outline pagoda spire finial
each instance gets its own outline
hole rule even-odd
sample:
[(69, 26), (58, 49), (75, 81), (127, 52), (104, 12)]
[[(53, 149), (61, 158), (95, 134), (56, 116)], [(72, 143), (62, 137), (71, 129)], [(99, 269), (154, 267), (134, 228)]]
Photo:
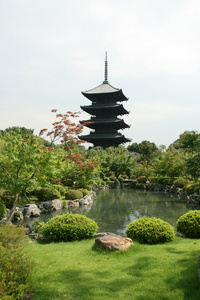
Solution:
[(105, 52), (105, 79), (103, 83), (106, 83), (104, 84), (108, 83), (108, 65), (107, 56), (107, 52)]

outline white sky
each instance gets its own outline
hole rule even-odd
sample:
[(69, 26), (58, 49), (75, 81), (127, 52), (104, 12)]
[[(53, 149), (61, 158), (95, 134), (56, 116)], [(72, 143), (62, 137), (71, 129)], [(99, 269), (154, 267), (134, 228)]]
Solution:
[[(80, 105), (89, 105), (90, 101), (81, 95), (81, 91), (92, 89), (102, 83), (104, 79), (104, 63), (105, 51), (108, 51), (108, 75), (109, 83), (117, 88), (121, 88), (123, 92), (129, 99), (123, 106), (131, 113), (123, 118), (132, 128), (121, 131), (125, 136), (138, 143), (144, 140), (155, 142), (157, 146), (163, 144), (167, 146), (175, 140), (186, 130), (200, 130), (200, 0), (194, 0), (46, 0), (0, 0), (0, 97), (1, 101), (0, 118), (0, 130), (12, 126), (22, 126), (34, 129), (36, 134), (43, 128), (49, 128), (54, 119), (50, 109), (57, 108), (61, 114), (67, 111), (80, 111)], [(89, 115), (83, 112), (80, 119), (88, 119)]]

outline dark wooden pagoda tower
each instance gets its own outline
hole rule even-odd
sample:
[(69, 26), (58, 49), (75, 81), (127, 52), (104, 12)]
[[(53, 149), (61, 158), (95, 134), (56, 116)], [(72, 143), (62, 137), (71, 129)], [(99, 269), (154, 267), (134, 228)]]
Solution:
[(95, 131), (91, 131), (88, 135), (79, 136), (79, 138), (93, 144), (94, 147), (99, 146), (103, 147), (104, 149), (111, 146), (117, 147), (119, 145), (130, 141), (129, 139), (125, 138), (126, 137), (117, 131), (119, 130), (131, 127), (125, 123), (124, 120), (118, 117), (120, 115), (130, 114), (123, 106), (121, 102), (128, 100), (123, 93), (121, 89), (115, 88), (109, 84), (108, 79), (108, 69), (107, 54), (106, 52), (105, 67), (105, 79), (102, 84), (95, 88), (81, 93), (93, 103), (87, 106), (81, 106), (81, 109), (91, 115), (91, 119), (80, 121), (81, 124), (87, 123), (84, 125)]

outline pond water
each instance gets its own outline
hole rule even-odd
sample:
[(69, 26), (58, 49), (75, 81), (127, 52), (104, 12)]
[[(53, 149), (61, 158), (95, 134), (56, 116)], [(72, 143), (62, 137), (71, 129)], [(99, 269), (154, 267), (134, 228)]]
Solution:
[(129, 223), (144, 216), (161, 218), (165, 221), (169, 222), (172, 226), (176, 227), (176, 223), (179, 217), (190, 210), (200, 209), (200, 204), (188, 204), (169, 195), (162, 192), (154, 192), (131, 189), (113, 189), (97, 193), (97, 198), (91, 206), (86, 206), (78, 208), (63, 209), (55, 212), (42, 214), (39, 218), (32, 218), (27, 222), (31, 226), (36, 220), (45, 221), (57, 215), (68, 212), (82, 214), (96, 221), (99, 228), (98, 232), (112, 232), (124, 236), (127, 227)]

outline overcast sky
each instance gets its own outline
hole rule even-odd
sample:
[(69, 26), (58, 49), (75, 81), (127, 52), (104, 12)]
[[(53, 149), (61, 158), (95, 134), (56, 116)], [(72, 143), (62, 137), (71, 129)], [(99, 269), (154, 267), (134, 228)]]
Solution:
[[(129, 99), (123, 106), (131, 113), (123, 118), (132, 127), (121, 132), (134, 143), (146, 140), (153, 142), (158, 146), (162, 144), (167, 146), (175, 140), (186, 130), (200, 130), (200, 0), (194, 0), (34, 0), (0, 0), (0, 97), (1, 101), (0, 118), (0, 130), (12, 126), (22, 126), (35, 129), (35, 135), (43, 128), (49, 128), (54, 119), (50, 110), (56, 108), (61, 113), (68, 111), (80, 111), (80, 105), (89, 105), (90, 101), (83, 96), (80, 92), (96, 87), (104, 81), (104, 67), (105, 51), (108, 51), (108, 80), (111, 85), (122, 90)], [(88, 119), (90, 115), (81, 112), (81, 119)]]

